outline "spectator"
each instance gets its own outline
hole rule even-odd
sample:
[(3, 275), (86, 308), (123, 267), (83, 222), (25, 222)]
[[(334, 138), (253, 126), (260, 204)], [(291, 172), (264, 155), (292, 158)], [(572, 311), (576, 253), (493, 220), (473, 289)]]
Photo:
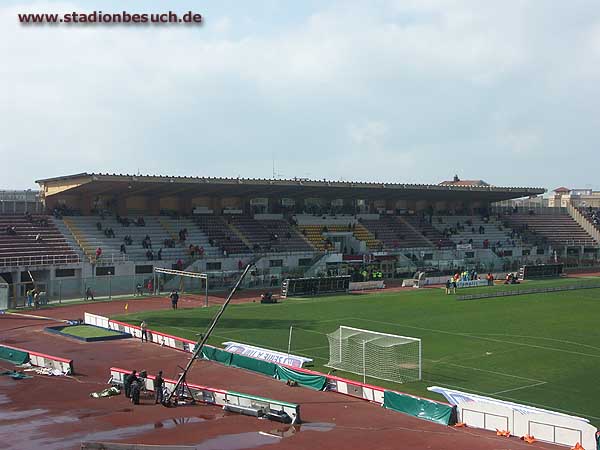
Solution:
[(140, 216), (141, 217), (138, 217), (136, 224), (137, 226), (141, 227), (145, 226), (145, 222), (144, 218)]
[(162, 248), (163, 247), (159, 248), (157, 255), (157, 260), (162, 260)]
[(183, 268), (183, 261), (180, 259), (178, 259), (176, 263), (177, 269), (181, 271)]
[(238, 260), (238, 269), (239, 271), (243, 270), (244, 265), (243, 264), (242, 260), (240, 260), (242, 259)]
[(120, 247), (120, 252), (121, 254), (125, 254), (127, 253), (125, 244), (121, 244)]
[(41, 242), (42, 240), (42, 238), (40, 234), (38, 233), (35, 238), (36, 243), (37, 242)]
[(99, 260), (102, 254), (102, 248), (100, 247), (99, 246), (96, 250), (96, 260)]
[(148, 261), (152, 261), (154, 258), (154, 256), (152, 250), (148, 249), (146, 253), (146, 256)]
[(102, 231), (102, 224), (101, 222), (97, 222), (96, 225), (98, 231)]
[(86, 296), (85, 300), (88, 301), (86, 300), (92, 299), (90, 300), (94, 301), (94, 297), (93, 293), (91, 289), (91, 287), (87, 287), (85, 294)]

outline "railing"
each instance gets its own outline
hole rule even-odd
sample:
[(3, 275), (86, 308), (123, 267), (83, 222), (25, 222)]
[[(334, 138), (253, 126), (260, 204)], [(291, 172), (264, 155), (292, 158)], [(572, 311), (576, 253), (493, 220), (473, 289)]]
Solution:
[(592, 224), (589, 220), (580, 210), (569, 203), (568, 208), (567, 208), (570, 215), (596, 242), (600, 243), (600, 232), (593, 223)]
[(78, 255), (75, 254), (71, 255), (50, 255), (28, 256), (22, 256), (0, 257), (0, 267), (38, 266), (53, 265), (76, 264), (80, 263), (81, 261)]

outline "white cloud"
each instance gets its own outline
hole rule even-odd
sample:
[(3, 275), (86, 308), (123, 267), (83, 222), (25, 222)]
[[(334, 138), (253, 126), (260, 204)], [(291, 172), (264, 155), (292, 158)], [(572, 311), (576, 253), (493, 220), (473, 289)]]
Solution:
[[(4, 161), (18, 165), (22, 154), (35, 154), (27, 170), (6, 174), (4, 187), (28, 185), (33, 178), (86, 170), (161, 172), (267, 176), (271, 153), (278, 152), (278, 160), (293, 161), (285, 172), (310, 173), (317, 178), (360, 175), (374, 180), (379, 176), (407, 178), (391, 165), (412, 167), (415, 180), (435, 181), (452, 169), (438, 165), (450, 153), (460, 160), (484, 152), (534, 155), (541, 151), (559, 153), (566, 139), (574, 139), (583, 153), (600, 137), (595, 118), (600, 117), (600, 107), (595, 100), (600, 53), (600, 19), (593, 2), (578, 1), (558, 9), (557, 13), (540, 1), (479, 2), (474, 0), (392, 0), (374, 5), (357, 2), (322, 7), (296, 19), (276, 33), (263, 31), (275, 18), (261, 16), (258, 5), (254, 16), (234, 20), (224, 14), (200, 27), (28, 27), (17, 24), (16, 11), (82, 11), (78, 3), (37, 3), (14, 7), (0, 7), (0, 53), (2, 57), (0, 99), (0, 152)], [(486, 175), (487, 164), (471, 168), (480, 171), (494, 184), (527, 184), (526, 171)], [(243, 36), (236, 32), (237, 21), (254, 24)], [(364, 149), (372, 152), (372, 165), (360, 164)], [(324, 156), (335, 164), (314, 164)], [(565, 23), (557, 37), (556, 28), (562, 18)], [(566, 129), (573, 127), (581, 131), (575, 136)]]

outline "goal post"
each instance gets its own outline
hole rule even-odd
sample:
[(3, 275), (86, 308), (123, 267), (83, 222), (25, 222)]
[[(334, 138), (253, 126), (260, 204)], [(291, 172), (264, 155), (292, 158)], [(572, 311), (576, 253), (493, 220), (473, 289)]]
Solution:
[(205, 305), (207, 308), (209, 304), (208, 297), (208, 274), (204, 273), (200, 273), (164, 268), (154, 267), (153, 271), (154, 285), (155, 292), (159, 293), (160, 281), (160, 276), (168, 276), (172, 279), (179, 277), (179, 291), (183, 291), (184, 285), (184, 279), (186, 278), (199, 280), (200, 284), (200, 288), (202, 288), (202, 280), (204, 280), (204, 287)]
[(367, 377), (400, 383), (421, 380), (422, 358), (421, 340), (417, 338), (390, 334), (343, 326), (340, 326), (338, 330), (328, 334), (330, 357), (326, 366), (334, 369), (362, 375), (365, 382)]

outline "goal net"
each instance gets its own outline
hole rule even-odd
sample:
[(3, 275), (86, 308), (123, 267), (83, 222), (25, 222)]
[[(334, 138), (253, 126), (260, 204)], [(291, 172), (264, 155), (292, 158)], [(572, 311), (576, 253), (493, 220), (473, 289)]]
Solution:
[(421, 340), (417, 338), (401, 336), (342, 326), (341, 325), (339, 329), (327, 335), (329, 343), (330, 357), (327, 367), (361, 375), (365, 381), (369, 377), (400, 383), (421, 380)]

